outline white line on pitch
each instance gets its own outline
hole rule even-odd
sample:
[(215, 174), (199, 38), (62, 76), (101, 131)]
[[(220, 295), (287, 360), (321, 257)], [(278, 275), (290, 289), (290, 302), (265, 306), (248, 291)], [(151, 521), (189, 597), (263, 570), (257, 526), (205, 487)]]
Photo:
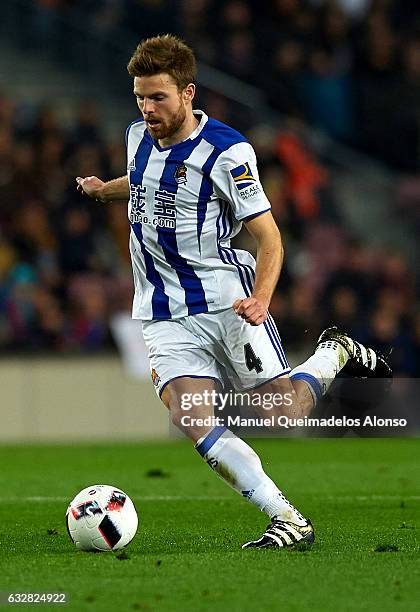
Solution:
[(400, 495), (373, 495), (340, 496), (327, 496), (326, 499), (330, 501), (364, 501), (387, 500), (393, 501), (412, 500), (420, 500), (420, 495), (406, 495), (402, 494)]
[[(420, 495), (376, 495), (337, 496), (326, 496), (324, 499), (328, 501), (342, 502), (355, 501), (393, 501), (420, 500)], [(159, 495), (157, 496), (133, 496), (132, 499), (139, 502), (146, 501), (229, 501), (235, 498), (224, 496), (183, 496)], [(7, 502), (39, 502), (43, 503), (64, 502), (71, 502), (70, 498), (62, 496), (40, 496), (4, 497), (0, 497), (0, 503)]]
[[(135, 501), (192, 501), (229, 500), (230, 498), (226, 496), (176, 496), (164, 495), (162, 496), (131, 496), (131, 499)], [(7, 502), (70, 502), (72, 498), (60, 496), (28, 496), (26, 497), (0, 497), (0, 503)]]

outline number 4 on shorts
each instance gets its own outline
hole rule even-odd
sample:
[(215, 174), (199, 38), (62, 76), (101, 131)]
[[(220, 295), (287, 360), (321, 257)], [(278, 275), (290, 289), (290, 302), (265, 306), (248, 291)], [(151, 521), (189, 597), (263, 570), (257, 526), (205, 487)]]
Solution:
[(244, 344), (244, 352), (246, 365), (249, 371), (255, 370), (257, 373), (261, 373), (263, 370), (261, 358), (257, 357), (250, 343)]

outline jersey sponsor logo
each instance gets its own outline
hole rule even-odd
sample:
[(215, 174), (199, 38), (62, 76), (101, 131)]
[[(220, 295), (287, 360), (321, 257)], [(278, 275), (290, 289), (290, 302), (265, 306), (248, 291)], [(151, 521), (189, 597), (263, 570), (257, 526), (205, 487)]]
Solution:
[(131, 209), (130, 220), (132, 223), (137, 222), (135, 219), (140, 217), (145, 211), (145, 204), (146, 188), (139, 185), (130, 184), (130, 201)]
[(254, 184), (257, 181), (253, 175), (248, 162), (247, 162), (229, 171), (237, 188), (240, 191)]
[(163, 190), (154, 190), (154, 207), (152, 215), (148, 215), (146, 211), (146, 195), (147, 191), (146, 187), (130, 184), (130, 202), (131, 208), (129, 216), (130, 222), (132, 224), (140, 223), (146, 225), (150, 225), (165, 230), (176, 230), (176, 208), (175, 204), (176, 194)]
[(176, 211), (175, 202), (176, 194), (163, 190), (155, 190), (155, 198), (154, 215), (152, 224), (163, 229), (176, 229)]
[(177, 184), (183, 184), (187, 182), (187, 175), (186, 177), (187, 172), (187, 168), (184, 163), (180, 165), (175, 169), (174, 177)]
[(245, 200), (258, 194), (261, 192), (261, 188), (253, 174), (248, 162), (247, 162), (229, 171), (232, 177), (235, 185), (242, 199)]
[(260, 185), (257, 183), (241, 190), (240, 195), (243, 200), (246, 200), (261, 193), (261, 189)]

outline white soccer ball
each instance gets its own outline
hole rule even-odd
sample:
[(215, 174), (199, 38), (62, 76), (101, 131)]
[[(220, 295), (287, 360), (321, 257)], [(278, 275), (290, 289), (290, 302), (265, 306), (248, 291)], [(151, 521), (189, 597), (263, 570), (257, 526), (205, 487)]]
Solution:
[(126, 493), (116, 487), (107, 485), (93, 485), (82, 490), (69, 504), (66, 515), (66, 522), (69, 535), (78, 549), (86, 551), (115, 551), (128, 545), (136, 534), (138, 523), (138, 516), (133, 503)]

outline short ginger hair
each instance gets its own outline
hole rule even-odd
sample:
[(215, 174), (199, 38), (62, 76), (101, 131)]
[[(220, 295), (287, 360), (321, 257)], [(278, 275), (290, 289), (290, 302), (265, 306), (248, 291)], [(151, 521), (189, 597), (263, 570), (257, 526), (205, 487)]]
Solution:
[(170, 34), (166, 34), (143, 40), (137, 47), (130, 60), (127, 66), (128, 73), (133, 77), (151, 76), (162, 73), (167, 73), (172, 77), (176, 84), (179, 91), (183, 90), (189, 83), (194, 83), (196, 78), (197, 69), (194, 53), (188, 45), (176, 36)]

